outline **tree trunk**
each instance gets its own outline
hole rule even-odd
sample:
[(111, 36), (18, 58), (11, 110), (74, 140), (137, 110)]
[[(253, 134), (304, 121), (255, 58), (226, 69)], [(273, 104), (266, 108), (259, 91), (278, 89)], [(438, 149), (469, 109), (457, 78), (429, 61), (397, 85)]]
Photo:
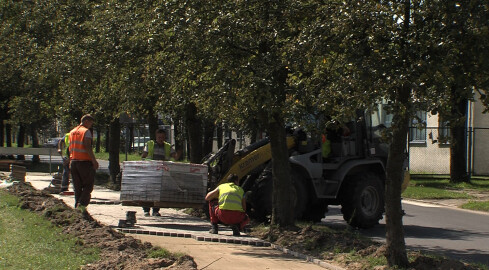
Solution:
[(127, 149), (132, 153), (133, 152), (133, 148), (132, 147), (134, 144), (134, 124), (130, 123), (128, 127), (129, 133), (129, 137)]
[(186, 120), (185, 120), (187, 128), (187, 132), (189, 140), (190, 154), (190, 163), (201, 163), (203, 157), (202, 152), (202, 127), (201, 120), (197, 116), (197, 109), (194, 103), (189, 103), (186, 107)]
[[(30, 126), (30, 130), (32, 141), (32, 147), (37, 148), (39, 147), (39, 140), (37, 135), (37, 131), (36, 124), (31, 124)], [(40, 162), (40, 158), (39, 155), (33, 155), (32, 159), (33, 163), (38, 163)]]
[(295, 209), (293, 203), (295, 198), (291, 197), (292, 184), (290, 174), (290, 167), (288, 157), (288, 151), (286, 141), (285, 124), (281, 116), (275, 114), (269, 125), (270, 141), (271, 145), (272, 159), (273, 189), (272, 210), (272, 225), (277, 225), (283, 228), (294, 225), (294, 213), (291, 213), (291, 209)]
[[(396, 90), (395, 94), (394, 105), (397, 105), (393, 115), (392, 136), (392, 140), (390, 145), (386, 168), (385, 216), (386, 224), (386, 251), (385, 255), (389, 266), (394, 267), (406, 268), (409, 263), (407, 256), (402, 218), (403, 212), (401, 202), (401, 188), (404, 176), (403, 168), (403, 164), (405, 157), (408, 131), (409, 129), (410, 111), (411, 85), (406, 82), (402, 87)], [(407, 70), (410, 64), (408, 56), (409, 46), (407, 42), (410, 29), (410, 24), (411, 4), (410, 0), (402, 2), (404, 14), (403, 29), (401, 44), (401, 57), (404, 66)]]
[(110, 152), (110, 142), (111, 138), (110, 133), (110, 124), (108, 128), (107, 126), (106, 132), (105, 149), (105, 153)]
[(220, 149), (223, 145), (223, 126), (221, 121), (217, 126), (217, 132), (216, 130), (217, 136), (217, 148)]
[(180, 119), (176, 118), (173, 119), (174, 131), (174, 135), (175, 143), (174, 147), (176, 152), (181, 152), (181, 154), (178, 160), (183, 160), (184, 158), (184, 153), (183, 149), (184, 141), (182, 138), (182, 130), (181, 123)]
[(0, 147), (4, 147), (5, 139), (4, 133), (5, 129), (4, 120), (3, 118), (0, 118)]
[(468, 176), (467, 169), (466, 164), (467, 166), (466, 144), (467, 140), (466, 131), (466, 123), (467, 99), (460, 99), (452, 103), (454, 107), (451, 112), (453, 121), (450, 121), (450, 183), (470, 182), (470, 178)]
[(120, 163), (119, 159), (120, 147), (120, 138), (121, 126), (118, 118), (110, 122), (109, 131), (109, 137), (111, 138), (109, 144), (109, 168), (110, 178), (113, 183), (117, 184), (118, 175), (120, 172)]
[(96, 139), (96, 148), (95, 152), (98, 153), (100, 153), (101, 143), (101, 130), (99, 126), (97, 126), (96, 130), (97, 134)]
[(256, 142), (257, 140), (258, 134), (258, 130), (257, 128), (253, 128), (251, 132), (250, 140), (250, 144), (252, 144)]
[(205, 156), (210, 153), (212, 152), (213, 148), (214, 135), (214, 131), (216, 126), (212, 121), (205, 121), (204, 130), (203, 149), (203, 156)]
[(158, 118), (155, 114), (152, 108), (149, 111), (148, 117), (149, 135), (150, 139), (152, 140), (156, 140), (156, 131), (159, 127), (158, 126)]
[[(5, 129), (6, 143), (6, 147), (12, 147), (12, 125), (7, 123)], [(14, 156), (12, 155), (8, 155), (8, 159), (14, 159)]]
[[(25, 128), (22, 124), (21, 126), (20, 124), (19, 129), (17, 136), (17, 147), (21, 148), (24, 147), (25, 129)], [(23, 155), (17, 155), (17, 160), (25, 160), (25, 156)]]
[(386, 182), (385, 203), (386, 215), (385, 213), (386, 225), (386, 241), (387, 247), (386, 252), (386, 256), (389, 266), (396, 266), (405, 267), (409, 264), (407, 256), (402, 218), (403, 214), (401, 202), (401, 187), (403, 180), (403, 169), (404, 155), (406, 148), (406, 144), (409, 121), (405, 115), (398, 115), (395, 120), (396, 125), (393, 129), (393, 133), (392, 141), (390, 145), (388, 159), (386, 169)]
[(12, 128), (11, 124), (8, 124), (8, 122), (5, 126), (5, 131), (6, 143), (6, 147), (12, 147)]

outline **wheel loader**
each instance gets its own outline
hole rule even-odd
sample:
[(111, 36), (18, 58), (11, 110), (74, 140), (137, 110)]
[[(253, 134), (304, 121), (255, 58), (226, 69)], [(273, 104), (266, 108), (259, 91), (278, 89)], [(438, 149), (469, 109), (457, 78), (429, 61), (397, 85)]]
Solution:
[[(324, 157), (320, 142), (299, 129), (287, 136), (287, 143), (293, 188), (295, 199), (295, 218), (303, 220), (318, 221), (324, 217), (329, 205), (341, 205), (341, 211), (346, 222), (353, 227), (362, 228), (369, 228), (377, 224), (382, 219), (384, 210), (385, 167), (387, 159), (388, 145), (382, 142), (381, 130), (386, 127), (376, 119), (379, 114), (357, 112), (357, 118), (347, 124), (350, 134), (341, 134), (332, 138), (330, 142), (330, 154)], [(264, 221), (270, 218), (272, 210), (272, 195), (273, 189), (271, 167), (271, 149), (269, 139), (265, 138), (235, 152), (236, 140), (230, 140), (216, 153), (205, 160), (203, 164), (208, 166), (208, 189), (211, 190), (226, 180), (229, 174), (237, 174), (240, 179), (240, 184), (246, 193), (248, 206), (248, 213), (252, 218)], [(409, 181), (409, 174), (405, 170), (404, 189)], [(327, 132), (336, 133), (336, 129)]]

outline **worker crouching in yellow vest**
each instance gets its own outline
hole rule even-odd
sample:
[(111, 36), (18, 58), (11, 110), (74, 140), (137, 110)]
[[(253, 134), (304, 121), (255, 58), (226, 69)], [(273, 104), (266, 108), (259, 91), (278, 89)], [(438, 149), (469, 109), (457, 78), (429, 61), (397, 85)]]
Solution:
[(228, 183), (221, 184), (215, 189), (206, 195), (205, 200), (209, 202), (209, 206), (210, 218), (212, 226), (210, 233), (214, 234), (218, 234), (218, 223), (220, 222), (227, 225), (230, 225), (233, 231), (233, 236), (239, 236), (240, 233), (249, 222), (249, 218), (246, 213), (246, 199), (244, 195), (244, 190), (239, 185), (239, 179), (236, 174), (232, 174), (227, 178)]

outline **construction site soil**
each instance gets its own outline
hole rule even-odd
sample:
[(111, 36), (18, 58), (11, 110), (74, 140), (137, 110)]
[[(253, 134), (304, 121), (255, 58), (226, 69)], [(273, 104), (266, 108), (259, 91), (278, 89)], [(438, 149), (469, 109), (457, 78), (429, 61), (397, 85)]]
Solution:
[(150, 243), (140, 241), (117, 231), (107, 226), (102, 225), (91, 217), (87, 211), (83, 212), (72, 208), (68, 206), (61, 200), (55, 198), (45, 191), (40, 191), (27, 184), (20, 183), (12, 186), (7, 189), (11, 194), (20, 197), (20, 208), (32, 211), (41, 215), (48, 219), (54, 224), (63, 228), (63, 232), (79, 239), (78, 244), (89, 248), (96, 247), (101, 251), (100, 260), (82, 267), (87, 270), (104, 269), (120, 269), (135, 270), (158, 269), (197, 269), (196, 264), (191, 256), (184, 256), (176, 258), (149, 258), (148, 255), (150, 250), (154, 248)]
[[(66, 205), (63, 201), (56, 198), (45, 191), (38, 191), (28, 184), (16, 184), (6, 189), (12, 194), (21, 198), (20, 207), (34, 212), (47, 218), (54, 224), (63, 228), (63, 232), (80, 239), (79, 244), (88, 247), (98, 247), (101, 252), (99, 261), (83, 266), (84, 269), (198, 269), (192, 257), (188, 256), (169, 258), (148, 258), (148, 251), (154, 248), (150, 243), (140, 241), (101, 224), (92, 218), (88, 212), (81, 212)], [(329, 230), (317, 230), (310, 226), (303, 228), (292, 228), (287, 230), (260, 232), (252, 230), (250, 235), (264, 239), (282, 247), (337, 265), (345, 269), (370, 269), (370, 266), (366, 266), (367, 258), (373, 259), (385, 256), (385, 246), (379, 243), (360, 238), (349, 231)], [(480, 269), (462, 262), (435, 256), (427, 256), (423, 253), (410, 251), (408, 256), (412, 259), (408, 269), (430, 270), (435, 269)], [(386, 266), (376, 266), (375, 269), (390, 269)], [(354, 257), (349, 253), (352, 249), (356, 251)], [(199, 215), (203, 214), (196, 211), (192, 215)]]

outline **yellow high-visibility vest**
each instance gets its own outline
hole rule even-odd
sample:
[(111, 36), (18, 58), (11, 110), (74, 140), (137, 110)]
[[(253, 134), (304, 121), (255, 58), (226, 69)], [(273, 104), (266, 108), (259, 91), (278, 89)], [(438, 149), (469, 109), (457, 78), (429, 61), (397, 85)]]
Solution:
[[(147, 142), (148, 150), (148, 158), (150, 159), (154, 159), (154, 151), (155, 141), (151, 140)], [(171, 146), (168, 142), (164, 142), (165, 156), (166, 159), (169, 160), (173, 161), (174, 159), (170, 156), (171, 152)]]
[(242, 201), (244, 194), (244, 190), (239, 186), (233, 183), (227, 183), (219, 185), (219, 208), (223, 210), (233, 210), (237, 211), (244, 212), (242, 205)]

